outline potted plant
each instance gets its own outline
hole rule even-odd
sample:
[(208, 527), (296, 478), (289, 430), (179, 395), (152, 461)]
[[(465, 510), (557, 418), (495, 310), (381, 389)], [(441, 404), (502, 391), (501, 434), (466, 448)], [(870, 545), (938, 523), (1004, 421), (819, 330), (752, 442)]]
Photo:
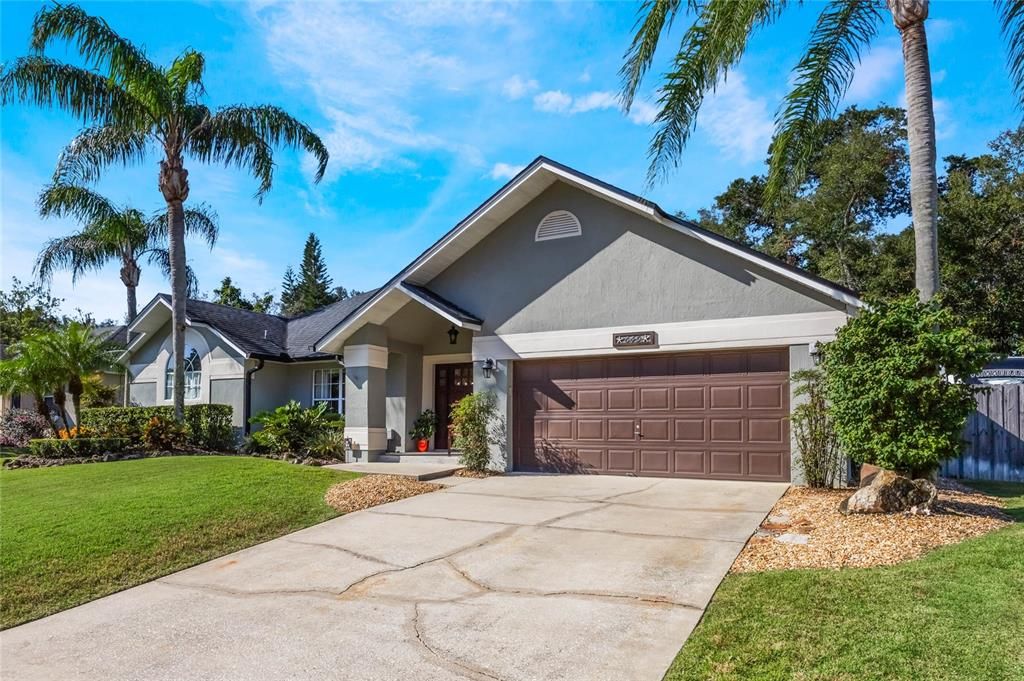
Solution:
[(417, 452), (426, 452), (429, 446), (429, 438), (435, 433), (436, 423), (436, 415), (432, 410), (427, 409), (418, 416), (409, 435), (415, 440)]

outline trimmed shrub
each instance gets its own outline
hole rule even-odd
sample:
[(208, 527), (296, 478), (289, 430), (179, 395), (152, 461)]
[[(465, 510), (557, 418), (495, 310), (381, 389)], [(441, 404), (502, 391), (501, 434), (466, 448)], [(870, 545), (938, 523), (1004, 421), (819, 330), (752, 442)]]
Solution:
[[(157, 417), (173, 421), (173, 408), (169, 406), (147, 407), (110, 407), (83, 409), (82, 425), (102, 437), (125, 437), (135, 446), (145, 446), (145, 429), (152, 418)], [(202, 404), (185, 406), (185, 444), (199, 449), (215, 451), (227, 451), (233, 449), (234, 436), (231, 424), (233, 411), (231, 405), (215, 404)]]
[(307, 442), (305, 448), (309, 456), (320, 459), (343, 461), (345, 454), (345, 440), (343, 431), (329, 426), (311, 438)]
[(19, 409), (10, 409), (0, 415), (0, 446), (11, 447), (25, 447), (30, 440), (43, 437), (52, 432), (51, 424), (41, 415), (36, 412)]
[(51, 438), (30, 440), (29, 445), (31, 454), (38, 457), (49, 459), (83, 458), (111, 453), (121, 453), (130, 446), (130, 442), (125, 438), (103, 437), (93, 437), (91, 438), (61, 439)]
[(470, 470), (480, 472), (485, 470), (489, 467), (491, 456), (490, 445), (500, 445), (503, 441), (501, 434), (503, 427), (503, 420), (498, 417), (495, 396), (491, 392), (470, 393), (454, 405), (451, 413), (454, 447), (460, 451), (460, 463)]
[(937, 299), (921, 304), (914, 294), (861, 311), (838, 331), (836, 339), (823, 347), (823, 367), (830, 414), (842, 449), (852, 460), (913, 475), (930, 474), (942, 460), (960, 455), (964, 446), (960, 436), (965, 422), (975, 405), (975, 388), (965, 382), (989, 360), (989, 344), (961, 322)]

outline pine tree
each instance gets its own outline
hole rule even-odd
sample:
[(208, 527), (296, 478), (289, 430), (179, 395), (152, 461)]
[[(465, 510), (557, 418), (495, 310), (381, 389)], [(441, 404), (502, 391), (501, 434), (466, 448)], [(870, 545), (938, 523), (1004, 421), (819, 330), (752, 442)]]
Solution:
[(293, 268), (289, 265), (286, 269), (281, 287), (280, 301), (282, 314), (288, 315), (292, 315), (296, 314), (293, 310), (297, 302), (297, 284)]
[(322, 255), (321, 244), (314, 233), (310, 233), (304, 247), (298, 287), (298, 301), (299, 313), (309, 312), (334, 302), (336, 298), (333, 293), (332, 279), (327, 272), (327, 267)]

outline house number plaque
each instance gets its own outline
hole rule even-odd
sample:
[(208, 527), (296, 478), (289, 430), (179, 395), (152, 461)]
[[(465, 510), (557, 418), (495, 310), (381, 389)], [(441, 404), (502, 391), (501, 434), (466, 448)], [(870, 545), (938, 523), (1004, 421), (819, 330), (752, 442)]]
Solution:
[(642, 332), (618, 333), (613, 334), (613, 347), (620, 348), (625, 348), (651, 346), (657, 346), (657, 336), (656, 332), (650, 331), (644, 331)]

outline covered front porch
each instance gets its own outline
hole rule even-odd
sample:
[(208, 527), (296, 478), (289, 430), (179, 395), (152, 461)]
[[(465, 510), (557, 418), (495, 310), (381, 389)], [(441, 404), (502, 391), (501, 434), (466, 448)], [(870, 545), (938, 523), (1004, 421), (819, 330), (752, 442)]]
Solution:
[[(345, 367), (346, 438), (352, 442), (352, 461), (359, 463), (373, 462), (443, 464), (456, 462), (449, 433), (451, 405), (476, 390), (493, 389), (498, 375), (485, 376), (482, 362), (473, 362), (473, 335), (481, 330), (482, 320), (425, 288), (404, 283), (384, 290), (353, 319), (344, 321), (322, 344), (324, 351), (342, 354)], [(428, 443), (427, 451), (420, 453), (410, 433), (416, 420), (426, 409), (435, 413), (435, 431)]]

